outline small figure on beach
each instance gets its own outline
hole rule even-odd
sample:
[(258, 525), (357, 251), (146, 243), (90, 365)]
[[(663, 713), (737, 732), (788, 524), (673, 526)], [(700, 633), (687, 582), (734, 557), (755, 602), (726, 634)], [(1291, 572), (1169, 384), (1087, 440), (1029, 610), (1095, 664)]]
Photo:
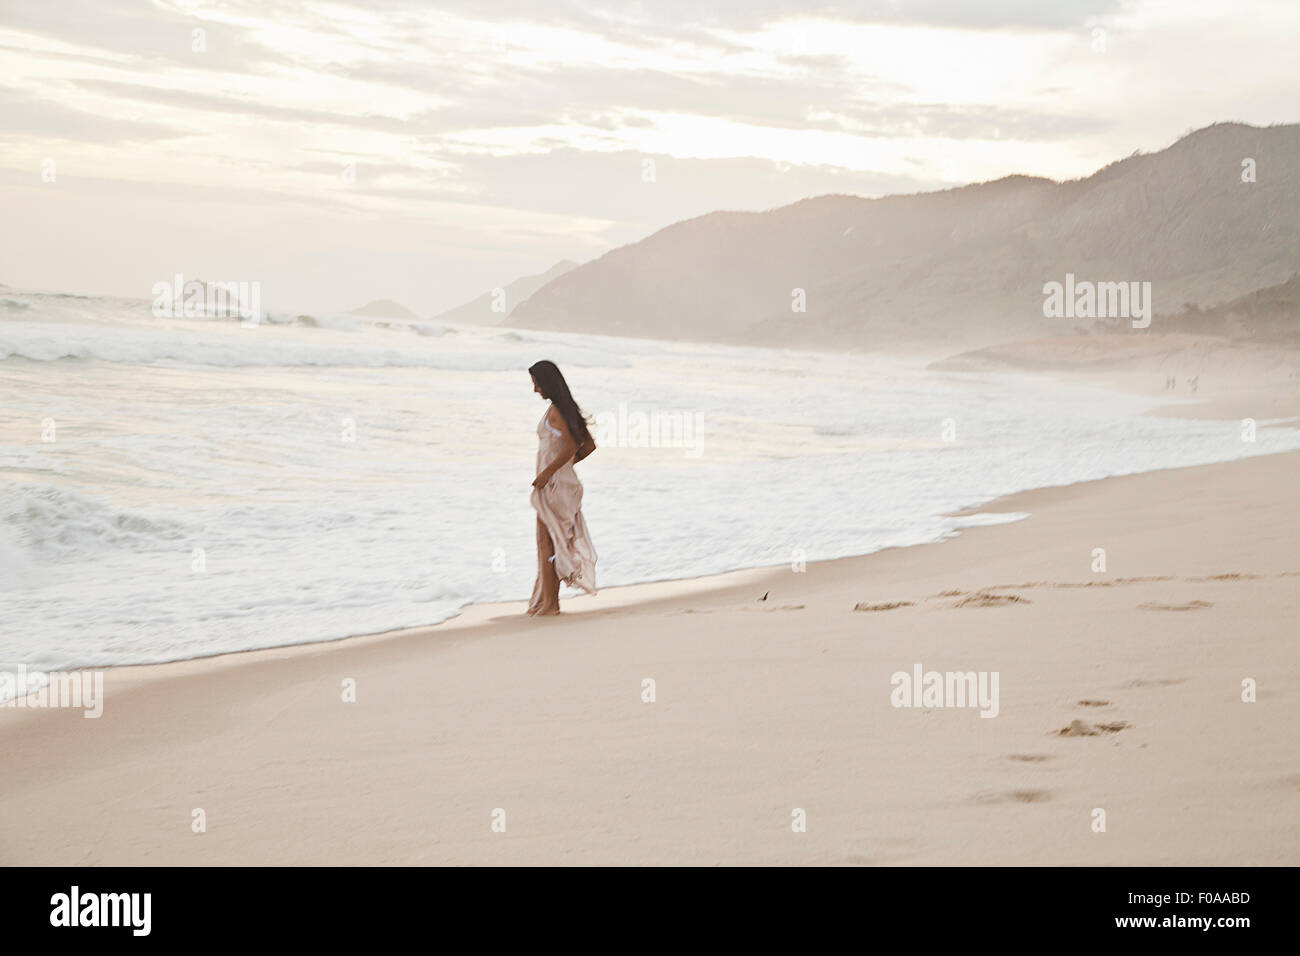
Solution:
[(539, 361), (529, 368), (535, 391), (550, 403), (538, 426), (539, 445), (536, 474), (530, 500), (537, 513), (538, 572), (527, 614), (545, 616), (560, 614), (559, 587), (562, 582), (592, 594), (596, 594), (595, 567), (597, 556), (580, 509), (584, 489), (572, 466), (588, 456), (596, 447), (585, 417), (575, 401), (561, 372), (552, 361)]

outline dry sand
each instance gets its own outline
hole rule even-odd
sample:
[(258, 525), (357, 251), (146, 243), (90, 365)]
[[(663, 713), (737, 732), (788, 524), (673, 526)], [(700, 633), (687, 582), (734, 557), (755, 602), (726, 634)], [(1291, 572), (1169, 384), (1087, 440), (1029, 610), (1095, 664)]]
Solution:
[(1151, 397), (1162, 404), (1150, 414), (1168, 417), (1281, 419), (1300, 415), (1300, 350), (1267, 346), (1212, 335), (1121, 333), (1065, 336), (1012, 342), (944, 358), (932, 364), (935, 369), (975, 371), (1013, 371), (1049, 373), (1056, 378), (1117, 388)]
[[(1027, 521), (966, 531), (952, 541), (790, 569), (741, 572), (708, 580), (617, 589), (567, 601), (563, 617), (540, 621), (522, 616), (524, 603), (478, 607), (438, 628), (109, 672), (103, 718), (84, 720), (79, 711), (0, 709), (0, 746), (8, 759), (0, 796), (0, 862), (11, 864), (1300, 864), (1300, 653), (1300, 452), (1017, 494), (983, 510), (1031, 512)], [(890, 675), (920, 663), (928, 671), (999, 671), (999, 716), (983, 720), (974, 709), (892, 707)], [(1258, 702), (1242, 702), (1242, 680), (1257, 681)], [(1092, 571), (1093, 548), (1106, 549), (1107, 572)], [(357, 702), (341, 702), (344, 679), (356, 680)], [(206, 812), (206, 833), (191, 832), (194, 809)], [(642, 702), (644, 679), (655, 680), (656, 702)], [(791, 830), (795, 810), (806, 812), (807, 832)], [(506, 832), (491, 829), (496, 809), (505, 811)], [(1094, 832), (1095, 810), (1105, 810), (1106, 832)], [(855, 612), (855, 604), (901, 606)]]

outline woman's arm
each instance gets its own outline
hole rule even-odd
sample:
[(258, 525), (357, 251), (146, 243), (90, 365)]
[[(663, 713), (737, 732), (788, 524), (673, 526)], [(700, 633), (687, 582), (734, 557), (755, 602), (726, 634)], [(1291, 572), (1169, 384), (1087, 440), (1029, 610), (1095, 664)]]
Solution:
[(560, 448), (558, 456), (538, 474), (533, 483), (533, 488), (540, 488), (547, 484), (556, 472), (565, 464), (573, 458), (577, 451), (577, 447), (569, 431), (567, 424), (553, 405), (548, 412), (547, 421), (554, 430), (561, 432), (559, 440)]

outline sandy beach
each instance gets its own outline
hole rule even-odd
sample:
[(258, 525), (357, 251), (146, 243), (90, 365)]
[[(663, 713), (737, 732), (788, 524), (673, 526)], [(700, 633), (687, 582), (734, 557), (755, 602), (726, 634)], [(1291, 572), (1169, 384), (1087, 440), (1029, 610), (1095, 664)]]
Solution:
[(427, 892), (407, 868), (874, 867), (885, 938), (1032, 943), (1057, 936), (1266, 934), (1291, 922), (1282, 881), (1300, 862), (1300, 123), (1299, 3), (1102, 3), (470, 4), (6, 1), (0, 23), (0, 176), (10, 228), (0, 231), (0, 866), (19, 938), (236, 940), (279, 930), (304, 947), (390, 927), (428, 929)]
[[(1300, 549), (1300, 452), (1018, 493), (981, 510), (1031, 513), (1023, 522), (967, 530), (947, 542), (816, 564), (617, 589), (565, 601), (565, 615), (548, 621), (523, 617), (523, 603), (476, 607), (436, 628), (107, 672), (103, 717), (84, 720), (81, 711), (0, 709), (0, 742), (12, 765), (0, 793), (0, 862), (7, 864), (992, 864), (1300, 864), (1300, 775), (1294, 739), (1300, 720)], [(968, 707), (893, 707), (891, 674), (924, 670), (999, 673), (997, 718)], [(1107, 570), (1094, 572), (1094, 548), (1106, 549)], [(1242, 702), (1245, 679), (1256, 682), (1257, 702)], [(355, 681), (356, 702), (343, 702), (344, 681)], [(206, 832), (192, 829), (195, 809), (203, 810)]]

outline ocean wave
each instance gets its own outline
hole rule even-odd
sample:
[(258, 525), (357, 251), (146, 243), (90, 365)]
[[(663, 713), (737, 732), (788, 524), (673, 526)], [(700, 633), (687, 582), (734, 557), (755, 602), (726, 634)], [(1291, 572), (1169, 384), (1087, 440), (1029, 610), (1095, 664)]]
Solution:
[[(512, 371), (527, 367), (537, 359), (533, 349), (503, 350), (465, 340), (455, 352), (422, 340), (429, 332), (404, 341), (400, 348), (359, 338), (342, 345), (310, 340), (305, 332), (295, 340), (262, 333), (283, 331), (233, 328), (220, 333), (61, 324), (13, 322), (0, 326), (0, 360), (15, 358), (40, 361), (87, 359), (144, 365), (177, 364), (227, 367), (345, 366), (360, 367), (419, 367), (464, 371)], [(628, 360), (610, 351), (582, 346), (563, 345), (547, 349), (558, 354), (557, 361), (580, 367), (628, 368)]]
[(113, 507), (74, 492), (48, 485), (10, 485), (0, 489), (0, 563), (0, 590), (26, 586), (36, 574), (35, 563), (56, 563), (86, 560), (106, 551), (154, 551), (174, 545), (188, 537), (189, 531), (180, 524)]
[[(336, 316), (304, 314), (298, 314), (290, 320), (293, 324), (306, 328), (316, 328), (346, 331), (354, 331), (360, 328), (361, 324), (355, 320), (340, 316)], [(275, 322), (276, 316), (272, 314), (268, 316)]]
[(12, 531), (0, 524), (0, 592), (30, 586), (34, 583), (35, 575), (31, 562)]

